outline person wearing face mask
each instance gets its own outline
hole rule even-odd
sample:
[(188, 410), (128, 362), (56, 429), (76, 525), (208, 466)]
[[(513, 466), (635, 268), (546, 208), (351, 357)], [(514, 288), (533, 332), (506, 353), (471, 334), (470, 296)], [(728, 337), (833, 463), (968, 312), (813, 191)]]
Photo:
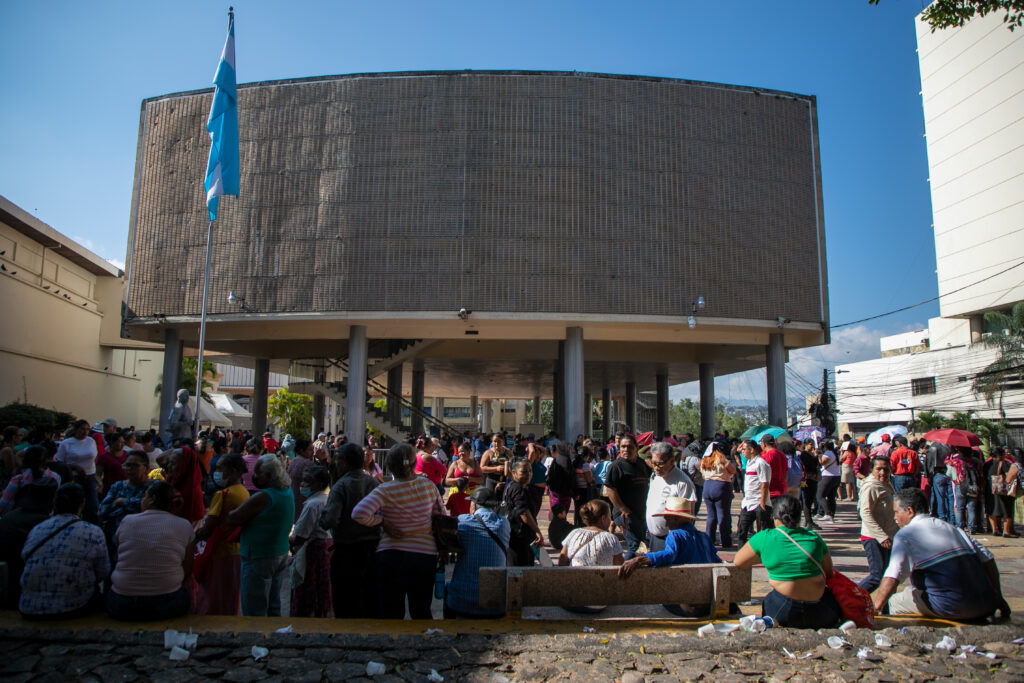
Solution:
[(149, 480), (147, 475), (148, 459), (144, 453), (131, 452), (126, 455), (123, 467), (126, 478), (113, 483), (99, 507), (100, 525), (108, 539), (108, 543), (113, 543), (114, 536), (121, 522), (127, 515), (139, 513)]
[(196, 542), (204, 541), (206, 546), (195, 566), (197, 589), (196, 614), (237, 616), (239, 607), (240, 563), (238, 538), (240, 533), (240, 527), (231, 527), (226, 524), (227, 515), (243, 504), (249, 497), (249, 492), (242, 484), (242, 477), (247, 471), (247, 465), (239, 454), (223, 454), (217, 461), (213, 477), (214, 482), (219, 490), (213, 496), (206, 516), (196, 534)]
[(175, 489), (166, 482), (154, 481), (149, 484), (141, 504), (142, 512), (125, 517), (115, 535), (117, 563), (111, 575), (111, 588), (106, 594), (107, 611), (114, 619), (130, 621), (164, 620), (188, 614), (191, 604), (190, 595), (185, 583), (192, 570), (194, 550), (194, 533), (190, 522), (172, 513), (176, 500)]
[(292, 587), (290, 603), (291, 617), (329, 617), (332, 610), (332, 602), (330, 572), (330, 560), (327, 544), (330, 533), (317, 523), (328, 499), (329, 474), (326, 468), (321, 466), (312, 466), (305, 469), (300, 489), (305, 501), (290, 540), (294, 558), (291, 567), (291, 579)]

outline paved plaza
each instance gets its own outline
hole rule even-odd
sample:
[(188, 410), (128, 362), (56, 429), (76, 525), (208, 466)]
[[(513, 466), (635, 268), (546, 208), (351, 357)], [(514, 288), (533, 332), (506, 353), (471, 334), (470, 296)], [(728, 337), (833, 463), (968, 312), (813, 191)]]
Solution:
[[(729, 681), (925, 681), (934, 679), (1024, 681), (1024, 646), (1013, 643), (1024, 631), (1024, 592), (1024, 544), (1020, 539), (982, 538), (999, 560), (1004, 592), (1016, 615), (1010, 623), (991, 626), (966, 626), (915, 619), (880, 618), (878, 631), (855, 630), (845, 635), (838, 630), (806, 631), (777, 628), (761, 634), (739, 632), (702, 638), (695, 631), (706, 621), (674, 619), (659, 606), (613, 606), (597, 617), (580, 618), (558, 608), (525, 609), (522, 620), (365, 622), (286, 618), (190, 617), (149, 624), (119, 624), (104, 616), (52, 624), (27, 623), (14, 613), (0, 613), (0, 673), (5, 681), (133, 681), (180, 682), (208, 679), (235, 681), (336, 681), (367, 680), (367, 663), (375, 662), (385, 667), (372, 681), (427, 681), (433, 672), (447, 681), (527, 681), (544, 680), (650, 682), (700, 680)], [(821, 530), (833, 554), (837, 568), (858, 580), (866, 565), (857, 538), (856, 512), (853, 503), (840, 503), (837, 523)], [(199, 633), (198, 646), (185, 661), (170, 661), (163, 639), (166, 628)], [(766, 574), (761, 568), (754, 572), (753, 596), (767, 592)], [(957, 641), (953, 652), (934, 647), (946, 635)], [(847, 643), (834, 650), (826, 642), (829, 636), (843, 637)], [(876, 633), (888, 637), (892, 647), (878, 647)], [(254, 660), (253, 646), (267, 648), (267, 656)], [(742, 605), (744, 613), (759, 614), (759, 605)]]

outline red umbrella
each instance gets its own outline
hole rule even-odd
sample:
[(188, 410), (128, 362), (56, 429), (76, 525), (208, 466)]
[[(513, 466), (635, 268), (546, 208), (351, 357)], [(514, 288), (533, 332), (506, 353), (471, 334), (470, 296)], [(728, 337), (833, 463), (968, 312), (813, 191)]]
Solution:
[(950, 446), (965, 447), (977, 446), (981, 444), (980, 438), (973, 433), (965, 430), (955, 429), (937, 429), (927, 433), (922, 437), (929, 441), (945, 444)]
[(653, 441), (654, 432), (650, 431), (638, 435), (636, 438), (636, 445), (639, 447), (650, 445)]

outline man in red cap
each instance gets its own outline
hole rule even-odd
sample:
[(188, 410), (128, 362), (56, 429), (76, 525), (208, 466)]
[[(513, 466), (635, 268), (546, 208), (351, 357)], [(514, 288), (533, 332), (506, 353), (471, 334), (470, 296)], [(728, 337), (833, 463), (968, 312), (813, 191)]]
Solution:
[(892, 447), (890, 434), (883, 434), (881, 437), (882, 441), (881, 443), (873, 447), (870, 453), (870, 458), (879, 457), (888, 458), (891, 454)]
[(920, 461), (917, 451), (908, 447), (906, 436), (897, 436), (894, 441), (897, 447), (892, 452), (889, 458), (893, 473), (892, 477), (894, 490), (898, 492), (905, 488), (920, 488)]

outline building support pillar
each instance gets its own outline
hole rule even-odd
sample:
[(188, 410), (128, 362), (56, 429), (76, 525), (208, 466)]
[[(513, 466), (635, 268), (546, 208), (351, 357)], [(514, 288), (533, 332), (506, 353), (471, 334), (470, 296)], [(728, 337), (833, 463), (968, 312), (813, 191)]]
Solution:
[(403, 392), (403, 364), (399, 364), (387, 371), (387, 390), (389, 394), (387, 398), (387, 409), (386, 413), (388, 421), (395, 426), (402, 426), (402, 414), (400, 398)]
[(785, 351), (782, 333), (775, 333), (769, 335), (769, 343), (766, 349), (767, 381), (768, 414), (769, 424), (779, 427), (785, 428), (787, 424), (785, 367)]
[(703, 362), (698, 365), (699, 373), (700, 435), (700, 441), (707, 441), (713, 438), (715, 434), (715, 399), (714, 376), (714, 364), (710, 362)]
[(625, 388), (625, 407), (624, 405), (625, 422), (627, 426), (627, 431), (636, 432), (636, 384), (633, 382), (627, 382)]
[(669, 394), (668, 377), (667, 373), (658, 373), (656, 376), (656, 414), (655, 437), (659, 439), (669, 430)]
[(252, 415), (252, 425), (254, 438), (260, 438), (267, 428), (267, 410), (269, 383), (269, 375), (270, 363), (269, 359), (262, 359), (256, 358), (254, 362), (254, 382), (252, 398), (250, 405), (250, 411)]
[(531, 422), (535, 424), (541, 424), (541, 399), (539, 395), (533, 397), (533, 411), (532, 415)]
[(348, 441), (363, 446), (365, 442), (367, 366), (368, 356), (367, 328), (362, 325), (352, 325), (349, 332), (348, 365), (349, 369), (348, 374), (346, 402), (346, 434)]
[(470, 406), (471, 420), (475, 425), (475, 431), (479, 432), (483, 432), (482, 422), (478, 415), (479, 400), (477, 395), (472, 395), (470, 398)]
[(493, 432), (492, 426), (493, 426), (491, 413), (492, 411), (492, 399), (483, 399), (482, 424), (482, 431), (488, 434)]
[(583, 327), (567, 327), (563, 358), (565, 432), (562, 436), (568, 443), (573, 443), (578, 434), (586, 434), (589, 430), (584, 429), (584, 368), (583, 345)]
[(602, 411), (603, 433), (603, 437), (605, 441), (615, 433), (612, 427), (612, 401), (610, 388), (606, 387), (602, 391)]
[(438, 397), (433, 397), (432, 413), (433, 417), (439, 420), (444, 421), (444, 398)]
[(560, 438), (565, 439), (565, 428), (564, 363), (565, 341), (558, 341), (558, 350), (553, 381), (553, 424), (552, 429), (557, 432)]
[[(319, 433), (328, 431), (325, 427), (325, 398), (324, 394), (317, 391), (312, 395), (312, 415), (311, 438), (315, 439)], [(322, 369), (318, 369), (314, 375), (314, 382), (322, 386), (326, 381), (326, 372)]]
[(584, 395), (583, 407), (584, 405), (583, 418), (583, 424), (584, 430), (583, 434), (586, 436), (590, 436), (593, 430), (593, 394), (587, 391)]
[(424, 363), (422, 359), (415, 359), (413, 362), (411, 396), (411, 400), (413, 407), (411, 414), (411, 432), (413, 436), (426, 433), (423, 416), (424, 406), (424, 386), (425, 374)]
[[(183, 346), (178, 329), (169, 327), (164, 329), (165, 343), (159, 417), (159, 433), (166, 445), (170, 436), (169, 427), (169, 420), (170, 414), (176, 402), (176, 395), (179, 388)], [(189, 390), (191, 395), (194, 388)]]

